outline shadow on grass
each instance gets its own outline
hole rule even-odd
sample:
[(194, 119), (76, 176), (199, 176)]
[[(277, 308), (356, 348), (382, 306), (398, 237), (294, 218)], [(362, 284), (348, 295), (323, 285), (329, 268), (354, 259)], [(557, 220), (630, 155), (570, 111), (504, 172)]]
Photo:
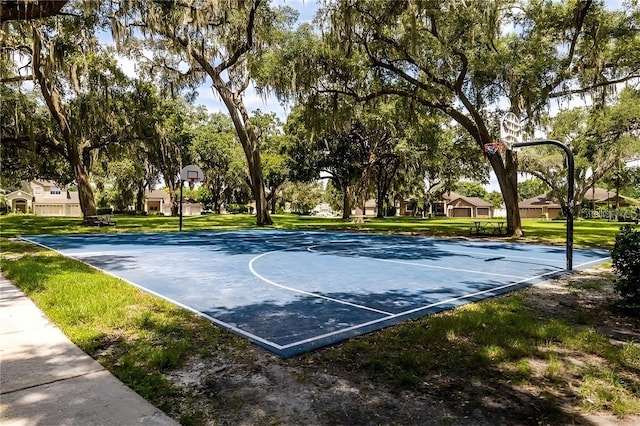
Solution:
[[(633, 404), (640, 410), (638, 369), (640, 365), (640, 346), (622, 348), (611, 345), (607, 338), (587, 328), (576, 333), (576, 327), (558, 318), (540, 318), (517, 294), (502, 298), (471, 305), (430, 317), (403, 323), (389, 329), (356, 338), (341, 345), (309, 354), (306, 362), (313, 365), (340, 365), (341, 369), (355, 373), (362, 381), (385, 384), (399, 391), (430, 395), (455, 412), (462, 411), (465, 416), (473, 416), (473, 411), (480, 409), (488, 421), (506, 424), (590, 424), (586, 419), (574, 411), (565, 411), (563, 407), (580, 405), (591, 396), (581, 387), (583, 381), (607, 378), (610, 383), (600, 384), (600, 389), (593, 392), (602, 394), (605, 387), (608, 393), (607, 410), (616, 411), (610, 406), (625, 398), (631, 401), (630, 412), (616, 414), (634, 414)], [(592, 357), (604, 359), (600, 366), (581, 362)]]

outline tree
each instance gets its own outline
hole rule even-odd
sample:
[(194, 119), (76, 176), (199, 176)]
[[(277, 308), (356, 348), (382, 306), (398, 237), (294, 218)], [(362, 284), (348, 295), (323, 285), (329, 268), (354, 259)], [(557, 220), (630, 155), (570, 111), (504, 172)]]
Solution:
[(480, 198), (486, 200), (488, 199), (489, 195), (488, 191), (480, 184), (476, 182), (466, 181), (459, 181), (456, 186), (456, 191), (464, 196)]
[[(601, 4), (588, 1), (562, 3), (533, 1), (522, 4), (509, 0), (496, 1), (479, 6), (474, 2), (448, 2), (369, 0), (342, 0), (328, 3), (321, 12), (327, 43), (340, 52), (327, 55), (326, 62), (332, 64), (332, 78), (318, 79), (318, 90), (349, 94), (362, 101), (381, 96), (401, 96), (446, 114), (458, 123), (474, 140), (479, 151), (497, 138), (497, 104), (502, 100), (508, 101), (511, 110), (519, 116), (525, 113), (529, 124), (534, 124), (551, 99), (591, 92), (605, 93), (608, 86), (639, 77), (637, 48), (630, 55), (627, 47), (634, 44), (638, 14), (606, 11)], [(505, 202), (508, 233), (517, 236), (522, 234), (517, 198), (517, 156), (508, 150), (502, 155), (485, 154), (495, 173)]]
[(70, 0), (3, 0), (0, 9), (0, 23), (15, 20), (28, 20), (44, 18), (58, 14), (62, 8)]
[(52, 180), (64, 185), (73, 181), (73, 175), (68, 161), (58, 152), (45, 143), (50, 122), (50, 113), (37, 102), (37, 94), (32, 92), (23, 93), (19, 88), (4, 84), (0, 88), (0, 154), (1, 164), (0, 169), (1, 187), (11, 187), (24, 180), (41, 179)]
[[(612, 105), (597, 105), (562, 111), (548, 121), (548, 133), (550, 137), (566, 144), (573, 151), (575, 162), (575, 194), (576, 203), (578, 207), (589, 189), (594, 187), (600, 180), (621, 168), (625, 161), (640, 152), (640, 138), (636, 135), (640, 125), (640, 91), (628, 88), (621, 92), (618, 101)], [(531, 149), (522, 154), (522, 169), (546, 183), (554, 197), (566, 209), (566, 180), (567, 172), (564, 162), (564, 156), (555, 149), (543, 148)]]
[(262, 148), (263, 172), (264, 179), (267, 190), (266, 202), (272, 206), (270, 210), (272, 214), (276, 214), (276, 206), (278, 197), (283, 185), (290, 179), (292, 162), (288, 154), (291, 138), (283, 132), (283, 124), (279, 118), (274, 113), (268, 114), (262, 113), (259, 109), (253, 113), (252, 119), (257, 130), (258, 137)]
[(548, 192), (550, 188), (541, 180), (534, 177), (518, 183), (518, 193), (520, 201), (534, 197)]
[(323, 193), (322, 187), (317, 182), (305, 183), (293, 183), (289, 182), (284, 185), (281, 199), (279, 204), (284, 207), (288, 203), (292, 212), (303, 214), (308, 214), (321, 202)]
[[(267, 225), (272, 223), (268, 210), (262, 172), (259, 138), (243, 99), (245, 93), (255, 75), (260, 75), (261, 59), (266, 51), (277, 47), (287, 29), (293, 22), (293, 10), (288, 8), (273, 8), (261, 0), (229, 0), (222, 2), (215, 0), (196, 2), (153, 2), (138, 0), (120, 3), (119, 8), (112, 10), (114, 39), (125, 42), (138, 35), (142, 35), (144, 44), (155, 55), (146, 67), (151, 72), (160, 74), (164, 77), (157, 82), (173, 88), (195, 87), (204, 82), (207, 77), (211, 79), (212, 88), (226, 106), (247, 160), (249, 184), (256, 203), (256, 224)], [(138, 29), (132, 31), (125, 27), (130, 22)], [(140, 52), (133, 49), (132, 54), (137, 56)]]
[(150, 161), (161, 173), (170, 197), (172, 217), (178, 215), (179, 203), (178, 194), (180, 186), (183, 184), (180, 177), (180, 170), (192, 162), (190, 152), (193, 125), (199, 118), (197, 112), (181, 98), (160, 98), (156, 106), (156, 119), (154, 123), (155, 136), (148, 141)]
[[(215, 213), (220, 214), (225, 190), (237, 185), (237, 176), (241, 176), (244, 168), (239, 160), (243, 155), (242, 150), (237, 141), (237, 136), (230, 118), (222, 113), (211, 114), (206, 123), (196, 126), (193, 130), (193, 138), (191, 149), (193, 159), (202, 169), (205, 176), (204, 185), (209, 191), (211, 203)], [(240, 166), (240, 170), (234, 170), (234, 165)]]
[[(95, 152), (110, 144), (122, 142), (127, 124), (123, 98), (128, 82), (106, 50), (99, 48), (94, 32), (98, 17), (89, 13), (81, 14), (79, 9), (73, 9), (73, 13), (46, 19), (30, 21), (11, 21), (5, 24), (8, 28), (7, 35), (2, 41), (2, 50), (10, 55), (8, 60), (0, 61), (3, 73), (2, 82), (16, 84), (30, 79), (35, 82), (54, 122), (46, 126), (48, 131), (38, 142), (57, 152), (68, 161), (78, 188), (80, 204), (84, 216), (95, 215), (96, 207), (90, 180), (91, 167)], [(16, 140), (2, 141), (7, 143), (20, 142)]]

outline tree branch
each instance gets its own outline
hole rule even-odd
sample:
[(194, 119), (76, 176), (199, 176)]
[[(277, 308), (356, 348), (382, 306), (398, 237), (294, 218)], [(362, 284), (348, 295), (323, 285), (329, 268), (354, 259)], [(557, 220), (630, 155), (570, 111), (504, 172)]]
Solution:
[(60, 10), (69, 0), (3, 0), (0, 9), (0, 23), (15, 20), (29, 20), (43, 18), (59, 14)]

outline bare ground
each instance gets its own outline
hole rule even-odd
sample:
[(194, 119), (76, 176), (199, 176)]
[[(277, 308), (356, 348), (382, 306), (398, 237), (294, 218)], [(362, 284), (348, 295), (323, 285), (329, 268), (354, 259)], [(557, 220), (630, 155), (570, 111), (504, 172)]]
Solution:
[[(422, 385), (410, 390), (399, 389), (355, 369), (351, 362), (338, 362), (341, 345), (319, 350), (307, 355), (285, 360), (272, 355), (250, 344), (245, 350), (221, 350), (211, 357), (193, 359), (181, 369), (166, 376), (183, 390), (184, 399), (170, 410), (184, 424), (225, 425), (285, 424), (290, 425), (367, 425), (380, 424), (427, 425), (564, 424), (605, 425), (640, 425), (640, 416), (615, 417), (611, 412), (599, 412), (583, 408), (577, 390), (581, 384), (568, 371), (555, 384), (538, 381), (523, 384), (511, 382), (508, 375), (496, 370), (489, 380), (477, 381), (435, 370), (423, 379)], [(598, 269), (578, 273), (521, 290), (520, 294), (541, 318), (560, 318), (571, 323), (585, 323), (610, 339), (615, 344), (640, 341), (640, 318), (627, 316), (612, 307), (613, 294), (610, 270)], [(567, 352), (564, 358), (576, 366), (607, 361), (588, 354)], [(530, 362), (534, 376), (545, 367), (533, 358)], [(640, 390), (640, 381), (637, 376), (628, 379), (635, 380)]]

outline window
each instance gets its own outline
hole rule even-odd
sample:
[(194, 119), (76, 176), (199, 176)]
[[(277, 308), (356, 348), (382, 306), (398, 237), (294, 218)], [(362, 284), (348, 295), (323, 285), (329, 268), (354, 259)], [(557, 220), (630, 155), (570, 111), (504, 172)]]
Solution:
[(41, 195), (42, 189), (41, 187), (35, 187), (35, 195)]
[(50, 194), (53, 195), (60, 195), (61, 193), (61, 192), (60, 188), (55, 187), (51, 187), (50, 190)]

